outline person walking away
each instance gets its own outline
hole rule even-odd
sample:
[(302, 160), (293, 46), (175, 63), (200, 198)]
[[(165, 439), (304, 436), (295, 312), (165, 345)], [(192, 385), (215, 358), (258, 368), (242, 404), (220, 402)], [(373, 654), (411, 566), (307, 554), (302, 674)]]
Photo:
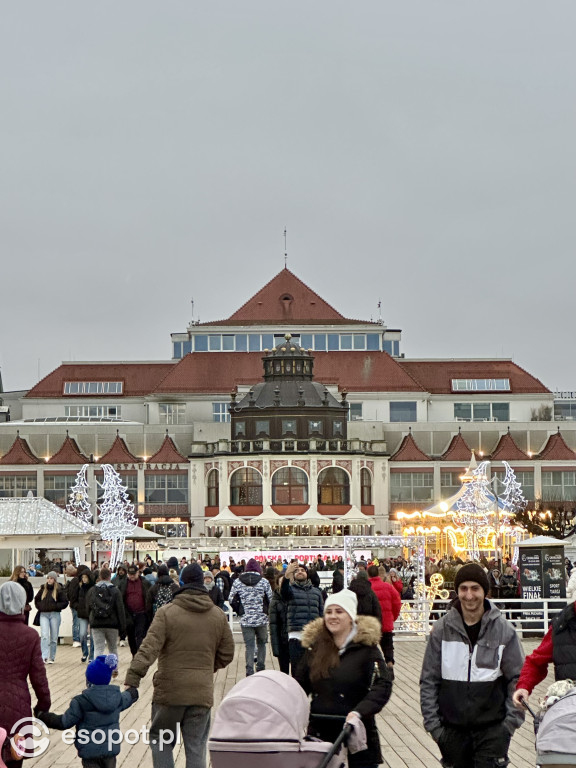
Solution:
[(126, 617), (127, 636), (132, 656), (136, 654), (147, 632), (152, 616), (152, 607), (147, 597), (152, 584), (141, 575), (136, 565), (130, 565), (128, 569), (128, 579), (118, 587), (123, 599)]
[(72, 605), (72, 601), (70, 598), (70, 589), (73, 584), (77, 586), (79, 573), (77, 568), (71, 563), (67, 563), (64, 570), (66, 581), (65, 585), (72, 617), (72, 629), (73, 647), (81, 648), (79, 633), (79, 626), (77, 614), (75, 607)]
[(40, 616), (41, 642), (42, 655), (44, 662), (54, 664), (58, 641), (58, 635), (61, 622), (61, 613), (68, 605), (65, 589), (57, 582), (58, 574), (51, 570), (46, 577), (46, 583), (38, 591), (35, 597), (35, 605)]
[(164, 563), (158, 567), (156, 583), (149, 589), (147, 594), (148, 612), (153, 616), (159, 608), (171, 602), (174, 594), (179, 587), (170, 576), (168, 568)]
[[(88, 566), (84, 564), (80, 564), (72, 577), (67, 584), (67, 594), (73, 618), (73, 647), (82, 647), (80, 624), (78, 617), (78, 596), (81, 580), (82, 573), (86, 572), (90, 574)], [(91, 584), (94, 585), (94, 580), (90, 578)]]
[(343, 561), (339, 560), (336, 565), (333, 575), (331, 592), (334, 594), (344, 589), (344, 565)]
[[(206, 747), (214, 689), (214, 672), (230, 664), (234, 656), (234, 641), (225, 614), (214, 605), (203, 584), (203, 571), (197, 563), (183, 569), (181, 576), (183, 586), (175, 594), (171, 603), (159, 608), (148, 633), (132, 661), (124, 684), (138, 688), (151, 665), (158, 659), (158, 667), (153, 679), (152, 714), (150, 741), (154, 768), (174, 768), (173, 752), (178, 726), (182, 735), (186, 758), (186, 768), (206, 768)], [(165, 735), (172, 732), (172, 740), (168, 743)], [(163, 737), (160, 743), (159, 733), (162, 729)]]
[(292, 676), (295, 676), (296, 668), (304, 652), (301, 643), (302, 633), (306, 624), (322, 616), (323, 612), (323, 599), (320, 589), (313, 586), (308, 577), (308, 570), (304, 565), (294, 562), (287, 567), (280, 591), (281, 598), (287, 603), (287, 615), (290, 663)]
[(29, 617), (31, 609), (31, 604), (34, 599), (34, 591), (32, 585), (29, 581), (27, 572), (24, 566), (19, 565), (15, 567), (9, 580), (21, 585), (25, 591), (26, 595), (26, 603), (24, 609), (24, 619), (26, 624), (29, 625)]
[[(2, 694), (0, 698), (0, 727), (10, 734), (15, 724), (24, 719), (30, 719), (32, 714), (31, 689), (37, 698), (37, 703), (34, 709), (48, 709), (51, 703), (50, 692), (41, 650), (41, 640), (35, 628), (27, 626), (25, 620), (26, 593), (23, 587), (15, 581), (7, 581), (0, 586), (0, 685)], [(0, 760), (4, 761), (8, 768), (21, 768), (22, 762), (12, 758), (10, 740), (8, 737), (0, 748)]]
[(357, 596), (351, 590), (345, 589), (327, 599), (324, 608), (324, 615), (306, 626), (301, 641), (306, 650), (296, 673), (296, 678), (306, 693), (312, 696), (309, 733), (326, 741), (334, 741), (346, 722), (354, 724), (361, 721), (366, 731), (367, 748), (348, 755), (349, 768), (373, 768), (383, 761), (375, 717), (389, 700), (392, 689), (392, 678), (379, 648), (380, 634), (380, 622), (373, 617), (357, 615)]
[(111, 582), (111, 571), (106, 568), (102, 568), (99, 573), (99, 577), (94, 586), (88, 593), (88, 602), (90, 631), (93, 636), (95, 656), (104, 655), (107, 646), (109, 654), (117, 655), (118, 637), (126, 634), (126, 619), (122, 597), (118, 589)]
[[(118, 686), (110, 684), (113, 672), (117, 669), (118, 661), (117, 656), (111, 654), (98, 656), (87, 666), (86, 673), (87, 688), (81, 693), (73, 698), (68, 709), (61, 715), (49, 712), (38, 712), (38, 718), (50, 728), (60, 730), (67, 730), (75, 726), (76, 730), (75, 746), (84, 768), (115, 768), (117, 756), (120, 752), (121, 744), (113, 735), (120, 731), (120, 713), (130, 707), (138, 698), (138, 691), (132, 687), (122, 692)], [(99, 736), (96, 740), (96, 730)]]
[(260, 564), (254, 559), (250, 559), (246, 565), (246, 571), (240, 574), (233, 583), (229, 598), (229, 602), (239, 616), (245, 647), (246, 676), (254, 674), (254, 661), (256, 645), (256, 671), (265, 670), (266, 645), (268, 637), (269, 605), (273, 595), (269, 582), (262, 577)]
[(401, 609), (402, 602), (397, 590), (388, 582), (383, 580), (379, 575), (379, 566), (373, 565), (368, 566), (368, 577), (381, 608), (381, 613), (382, 617), (381, 624), (382, 631), (380, 644), (386, 663), (389, 668), (393, 668), (394, 662), (394, 646), (393, 642), (394, 632), (394, 622), (398, 619)]
[(204, 571), (204, 585), (207, 590), (209, 595), (216, 606), (224, 610), (224, 598), (220, 589), (216, 585), (214, 577), (211, 571)]
[(79, 634), (82, 652), (81, 662), (92, 661), (94, 657), (94, 641), (92, 635), (92, 631), (90, 631), (90, 637), (88, 638), (90, 609), (88, 599), (88, 595), (94, 584), (90, 570), (87, 567), (80, 572), (80, 582), (75, 595), (75, 602), (79, 626)]
[(290, 664), (287, 613), (287, 604), (282, 598), (280, 594), (281, 583), (284, 578), (283, 574), (278, 574), (277, 579), (277, 585), (273, 592), (273, 596), (270, 603), (269, 612), (270, 636), (273, 656), (277, 658), (279, 663), (280, 671), (286, 674), (290, 674)]
[(366, 571), (360, 570), (352, 580), (348, 588), (356, 594), (358, 602), (357, 611), (358, 615), (365, 615), (372, 616), (381, 622), (382, 618), (382, 613), (377, 596), (373, 590)]
[(512, 734), (523, 723), (524, 715), (514, 707), (513, 695), (522, 665), (524, 655), (516, 632), (500, 611), (486, 599), (489, 588), (487, 575), (480, 565), (471, 563), (460, 568), (454, 582), (458, 597), (451, 609), (433, 625), (424, 657), (420, 682), (420, 697), (424, 726), (439, 746), (443, 759), (443, 765), (455, 768), (483, 768), (508, 765), (508, 749)]

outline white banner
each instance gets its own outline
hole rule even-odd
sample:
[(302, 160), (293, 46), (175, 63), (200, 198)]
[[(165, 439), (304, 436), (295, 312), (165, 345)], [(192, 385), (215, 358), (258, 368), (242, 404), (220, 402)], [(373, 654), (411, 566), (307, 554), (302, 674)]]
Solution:
[[(286, 559), (289, 563), (293, 558), (301, 562), (316, 560), (319, 554), (325, 561), (328, 557), (332, 560), (337, 560), (344, 557), (344, 550), (326, 549), (294, 550), (264, 550), (255, 551), (251, 550), (237, 550), (221, 551), (219, 554), (221, 562), (229, 562), (231, 558), (237, 563), (243, 559), (247, 561), (252, 558), (259, 562), (274, 561)], [(367, 562), (371, 557), (371, 551), (365, 549), (355, 551), (356, 558), (359, 559), (363, 556)]]

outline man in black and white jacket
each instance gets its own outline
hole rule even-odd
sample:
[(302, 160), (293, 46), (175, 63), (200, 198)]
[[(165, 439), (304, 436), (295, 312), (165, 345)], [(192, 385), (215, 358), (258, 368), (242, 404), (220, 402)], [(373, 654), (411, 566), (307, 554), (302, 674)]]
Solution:
[(461, 768), (507, 765), (507, 754), (512, 733), (522, 724), (524, 716), (514, 707), (512, 698), (524, 659), (522, 647), (514, 629), (499, 610), (485, 598), (489, 588), (486, 574), (479, 564), (469, 563), (457, 572), (455, 582), (458, 598), (453, 607), (433, 625), (425, 655), (420, 680), (421, 709), (425, 728), (438, 744), (443, 758), (443, 766)]
[(252, 675), (254, 671), (255, 644), (257, 649), (256, 672), (265, 670), (266, 645), (268, 638), (268, 607), (273, 595), (269, 582), (262, 577), (260, 564), (253, 558), (248, 561), (245, 572), (240, 575), (233, 583), (228, 602), (233, 606), (236, 595), (240, 598), (242, 609), (240, 620), (245, 646), (246, 670), (246, 676)]

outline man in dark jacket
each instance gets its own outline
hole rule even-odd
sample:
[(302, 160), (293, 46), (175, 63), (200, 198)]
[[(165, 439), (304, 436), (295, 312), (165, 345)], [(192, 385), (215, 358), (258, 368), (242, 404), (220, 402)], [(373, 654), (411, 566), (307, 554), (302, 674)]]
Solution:
[(80, 626), (78, 620), (78, 596), (81, 574), (85, 571), (90, 572), (89, 567), (85, 564), (79, 564), (74, 575), (67, 583), (67, 593), (70, 607), (73, 619), (72, 627), (73, 633), (73, 647), (81, 647)]
[(111, 582), (111, 571), (107, 568), (102, 568), (99, 573), (99, 579), (88, 594), (89, 621), (94, 643), (94, 656), (104, 655), (107, 644), (109, 653), (117, 655), (118, 636), (126, 633), (126, 620), (123, 599), (118, 590)]
[(304, 652), (301, 643), (302, 632), (307, 623), (323, 616), (323, 600), (321, 591), (318, 587), (314, 587), (308, 577), (308, 570), (304, 565), (294, 562), (287, 567), (280, 591), (281, 598), (287, 603), (287, 615), (289, 646), (289, 653), (292, 676), (295, 676), (297, 666)]
[(522, 665), (524, 655), (515, 629), (486, 598), (489, 589), (488, 578), (480, 565), (471, 562), (457, 572), (454, 583), (459, 597), (453, 607), (441, 618), (434, 623), (425, 654), (420, 681), (421, 708), (425, 728), (439, 745), (444, 765), (454, 768), (468, 768), (472, 766), (504, 766), (508, 764), (507, 752), (512, 734), (522, 723), (524, 716), (514, 706), (512, 698)]
[(128, 569), (127, 581), (121, 583), (119, 588), (124, 604), (126, 619), (127, 634), (132, 657), (136, 654), (145, 636), (152, 618), (152, 607), (148, 598), (148, 593), (152, 585), (147, 579), (140, 575), (137, 565), (130, 565)]

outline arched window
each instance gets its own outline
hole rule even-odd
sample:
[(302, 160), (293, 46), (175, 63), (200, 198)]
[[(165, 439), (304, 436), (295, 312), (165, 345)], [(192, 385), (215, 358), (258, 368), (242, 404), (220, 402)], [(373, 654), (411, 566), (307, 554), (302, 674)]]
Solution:
[(318, 477), (318, 503), (322, 504), (345, 505), (349, 504), (350, 492), (350, 487), (349, 476), (343, 469), (336, 467), (330, 467), (321, 471)]
[(262, 505), (262, 479), (260, 473), (256, 470), (252, 468), (241, 468), (233, 473), (230, 486), (231, 496), (231, 505), (258, 506)]
[(216, 468), (209, 471), (207, 479), (207, 506), (212, 507), (219, 507), (219, 472)]
[(308, 479), (306, 473), (301, 469), (293, 467), (284, 467), (275, 472), (272, 479), (272, 504), (277, 505), (308, 504)]
[(368, 506), (372, 505), (372, 489), (371, 478), (369, 470), (365, 468), (362, 468), (360, 473), (361, 487), (361, 506)]

